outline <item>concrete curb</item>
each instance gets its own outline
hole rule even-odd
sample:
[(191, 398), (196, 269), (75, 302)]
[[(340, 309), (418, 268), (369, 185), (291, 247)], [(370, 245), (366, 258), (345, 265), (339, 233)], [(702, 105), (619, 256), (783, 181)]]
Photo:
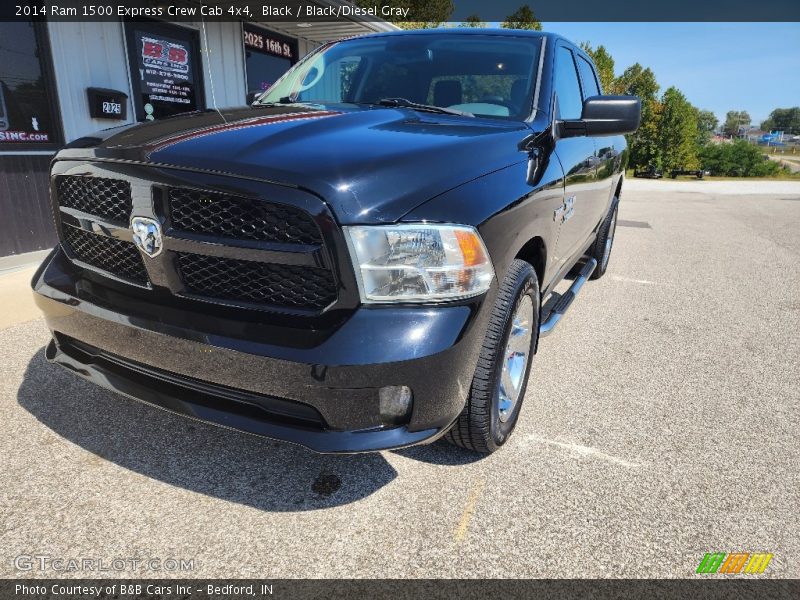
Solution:
[(4, 257), (0, 257), (0, 275), (17, 270), (26, 268), (40, 264), (52, 249), (46, 249), (38, 251), (8, 256)]

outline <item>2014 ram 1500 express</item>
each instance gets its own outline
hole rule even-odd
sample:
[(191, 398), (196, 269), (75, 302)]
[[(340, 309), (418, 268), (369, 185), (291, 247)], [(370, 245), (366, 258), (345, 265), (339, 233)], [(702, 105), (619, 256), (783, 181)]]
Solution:
[[(493, 452), (509, 438), (520, 413), (539, 336), (550, 332), (586, 279), (603, 276), (609, 261), (628, 150), (623, 135), (638, 128), (640, 109), (638, 98), (602, 95), (595, 68), (586, 53), (557, 35), (512, 30), (426, 31), (374, 35), (327, 44), (299, 62), (248, 108), (200, 112), (108, 131), (74, 141), (53, 160), (51, 188), (60, 243), (36, 273), (32, 288), (53, 334), (46, 358), (98, 384), (143, 401), (205, 421), (303, 445), (321, 452), (371, 451), (432, 441), (440, 437), (477, 452)], [(571, 272), (575, 277), (570, 289), (554, 303), (553, 288)]]

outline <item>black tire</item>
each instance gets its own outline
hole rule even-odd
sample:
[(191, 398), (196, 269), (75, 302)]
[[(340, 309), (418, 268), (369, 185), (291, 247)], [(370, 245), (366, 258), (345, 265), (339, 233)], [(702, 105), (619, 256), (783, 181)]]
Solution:
[[(611, 208), (601, 226), (596, 240), (589, 254), (592, 257), (596, 259), (598, 264), (591, 276), (590, 279), (595, 280), (603, 276), (607, 270), (611, 252), (613, 249), (613, 244), (617, 222), (618, 206), (618, 199), (614, 198)], [(609, 240), (610, 235), (610, 244), (606, 245)]]
[[(478, 361), (467, 402), (461, 414), (444, 439), (460, 447), (480, 453), (490, 453), (496, 451), (507, 441), (515, 426), (518, 419), (534, 357), (533, 353), (538, 339), (540, 310), (540, 292), (536, 273), (530, 263), (514, 259), (504, 280), (500, 285)], [(525, 297), (529, 297), (532, 304), (530, 347), (519, 394), (504, 423), (500, 417), (500, 385), (504, 355), (513, 325), (513, 317)]]

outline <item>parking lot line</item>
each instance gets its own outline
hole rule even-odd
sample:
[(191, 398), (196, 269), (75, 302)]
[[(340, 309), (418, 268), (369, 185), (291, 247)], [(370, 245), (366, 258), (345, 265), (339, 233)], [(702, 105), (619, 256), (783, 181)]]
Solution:
[(459, 524), (454, 533), (454, 538), (457, 543), (461, 543), (464, 539), (468, 530), (470, 522), (478, 500), (482, 494), (485, 484), (485, 480), (481, 478), (476, 481), (471, 490), (463, 511)]
[(563, 442), (540, 437), (534, 434), (527, 435), (527, 440), (536, 443), (545, 444), (558, 447), (579, 455), (595, 458), (607, 462), (613, 463), (628, 468), (639, 468), (640, 464), (628, 461), (606, 453), (596, 448), (573, 443)]

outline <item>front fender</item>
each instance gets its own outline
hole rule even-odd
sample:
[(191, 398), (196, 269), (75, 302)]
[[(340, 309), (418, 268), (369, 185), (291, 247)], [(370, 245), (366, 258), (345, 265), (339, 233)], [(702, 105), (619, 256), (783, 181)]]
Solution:
[(466, 224), (478, 228), (488, 249), (498, 280), (503, 280), (510, 264), (526, 243), (537, 237), (541, 238), (546, 253), (545, 272), (541, 274), (543, 281), (549, 281), (557, 269), (553, 254), (558, 234), (558, 226), (554, 219), (554, 212), (564, 203), (564, 185), (563, 172), (558, 160), (552, 160), (542, 167), (542, 173), (535, 186), (529, 183), (528, 161), (518, 163), (466, 183), (432, 199), (405, 215), (402, 220), (410, 222), (428, 221)]

